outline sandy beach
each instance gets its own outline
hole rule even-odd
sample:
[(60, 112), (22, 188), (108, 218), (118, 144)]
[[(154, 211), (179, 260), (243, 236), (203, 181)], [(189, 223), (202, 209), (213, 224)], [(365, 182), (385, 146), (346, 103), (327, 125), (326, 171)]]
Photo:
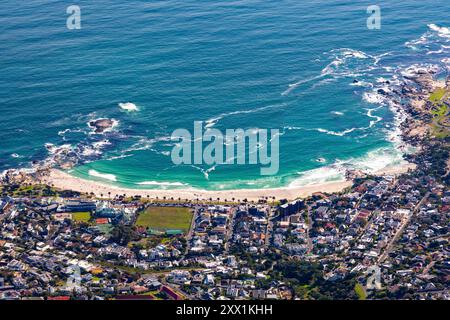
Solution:
[[(219, 199), (223, 201), (241, 200), (246, 199), (250, 201), (257, 201), (265, 198), (274, 199), (286, 199), (291, 200), (309, 196), (314, 193), (319, 192), (324, 192), (328, 193), (339, 192), (352, 185), (352, 181), (336, 181), (304, 186), (266, 189), (249, 189), (231, 190), (215, 191), (192, 189), (162, 190), (152, 189), (131, 189), (113, 186), (106, 183), (82, 179), (71, 175), (61, 170), (52, 169), (42, 182), (58, 188), (76, 191), (84, 193), (94, 193), (96, 197), (103, 198), (115, 197), (117, 195), (126, 195), (127, 197), (139, 195), (144, 198), (157, 199), (167, 198), (197, 200), (207, 200), (211, 198), (215, 200)], [(406, 172), (415, 166), (411, 164), (404, 165), (387, 168), (375, 173), (381, 175), (394, 175)]]

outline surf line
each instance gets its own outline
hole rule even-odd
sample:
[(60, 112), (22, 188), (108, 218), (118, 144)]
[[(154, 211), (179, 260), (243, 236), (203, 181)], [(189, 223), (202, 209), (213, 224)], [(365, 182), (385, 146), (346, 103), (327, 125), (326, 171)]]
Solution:
[(280, 134), (278, 129), (226, 129), (224, 135), (219, 129), (207, 128), (204, 132), (203, 121), (194, 121), (193, 135), (186, 129), (177, 129), (171, 134), (171, 140), (176, 142), (171, 153), (172, 162), (176, 165), (200, 165), (204, 164), (209, 165), (260, 165), (260, 174), (265, 176), (270, 175), (276, 175), (279, 170), (279, 138)]

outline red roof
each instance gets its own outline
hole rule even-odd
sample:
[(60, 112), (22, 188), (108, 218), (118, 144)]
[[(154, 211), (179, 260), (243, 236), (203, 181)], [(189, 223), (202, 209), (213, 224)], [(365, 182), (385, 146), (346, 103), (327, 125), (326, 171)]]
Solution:
[(96, 220), (96, 224), (108, 224), (108, 222), (109, 222), (107, 218), (99, 218), (97, 219)]
[(166, 286), (163, 286), (161, 290), (161, 291), (165, 293), (171, 298), (175, 300), (181, 300), (181, 297), (170, 288)]
[(115, 299), (120, 300), (153, 300), (155, 299), (154, 296), (150, 295), (120, 295), (115, 297), (117, 298)]
[(48, 297), (48, 300), (61, 300), (65, 301), (70, 300), (70, 296), (56, 296), (54, 297)]

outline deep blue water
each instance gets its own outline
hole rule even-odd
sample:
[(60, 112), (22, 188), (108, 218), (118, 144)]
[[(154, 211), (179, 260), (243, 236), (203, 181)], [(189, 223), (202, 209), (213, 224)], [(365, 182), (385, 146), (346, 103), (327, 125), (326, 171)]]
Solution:
[[(450, 58), (449, 39), (450, 3), (446, 0), (422, 1), (377, 1), (382, 13), (381, 30), (368, 30), (366, 25), (368, 1), (315, 1), (311, 0), (247, 1), (174, 0), (168, 1), (76, 1), (72, 2), (32, 0), (21, 2), (8, 0), (0, 2), (0, 170), (28, 166), (34, 160), (43, 160), (51, 157), (45, 145), (64, 146), (80, 154), (81, 162), (72, 172), (76, 175), (106, 181), (91, 174), (114, 174), (117, 184), (135, 187), (146, 181), (163, 182), (163, 187), (177, 182), (203, 188), (238, 188), (281, 186), (291, 183), (307, 183), (340, 178), (342, 164), (374, 170), (401, 160), (401, 156), (390, 140), (394, 117), (387, 103), (369, 103), (371, 93), (381, 82), (380, 77), (390, 79), (408, 65), (430, 63), (438, 65), (444, 74)], [(192, 130), (194, 121), (206, 121), (219, 130), (239, 128), (275, 128), (280, 130), (280, 170), (277, 176), (261, 177), (257, 166), (174, 166), (168, 154), (174, 143), (166, 139), (176, 127)], [(120, 123), (112, 132), (101, 135), (90, 134), (89, 120), (111, 117)], [(66, 7), (72, 4), (81, 6), (82, 30), (66, 29)], [(140, 111), (128, 113), (117, 105), (126, 102), (134, 103)], [(354, 86), (355, 78), (360, 83), (368, 86)], [(327, 163), (316, 162), (323, 157)]]

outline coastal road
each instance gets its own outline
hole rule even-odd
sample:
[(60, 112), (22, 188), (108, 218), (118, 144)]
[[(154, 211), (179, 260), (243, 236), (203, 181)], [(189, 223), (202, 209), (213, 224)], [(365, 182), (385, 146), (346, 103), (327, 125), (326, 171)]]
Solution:
[(186, 236), (186, 241), (187, 243), (185, 251), (185, 255), (189, 252), (191, 239), (194, 232), (196, 219), (197, 219), (198, 211), (198, 206), (195, 206), (194, 210), (194, 214), (192, 218), (190, 227), (188, 232)]
[(230, 245), (230, 241), (231, 241), (235, 224), (236, 211), (238, 211), (233, 207), (231, 210), (230, 220), (228, 224), (227, 233), (226, 231), (225, 239), (224, 250), (225, 254), (228, 254)]
[(307, 254), (311, 253), (313, 249), (313, 245), (312, 241), (310, 237), (310, 231), (312, 228), (312, 222), (310, 208), (308, 205), (307, 212), (307, 228), (306, 232), (307, 240), (308, 250)]
[(264, 245), (266, 248), (269, 247), (270, 243), (270, 237), (272, 233), (273, 227), (273, 223), (271, 219), (272, 213), (272, 211), (270, 207), (269, 206), (266, 210), (267, 218), (267, 224), (265, 236), (265, 243)]

